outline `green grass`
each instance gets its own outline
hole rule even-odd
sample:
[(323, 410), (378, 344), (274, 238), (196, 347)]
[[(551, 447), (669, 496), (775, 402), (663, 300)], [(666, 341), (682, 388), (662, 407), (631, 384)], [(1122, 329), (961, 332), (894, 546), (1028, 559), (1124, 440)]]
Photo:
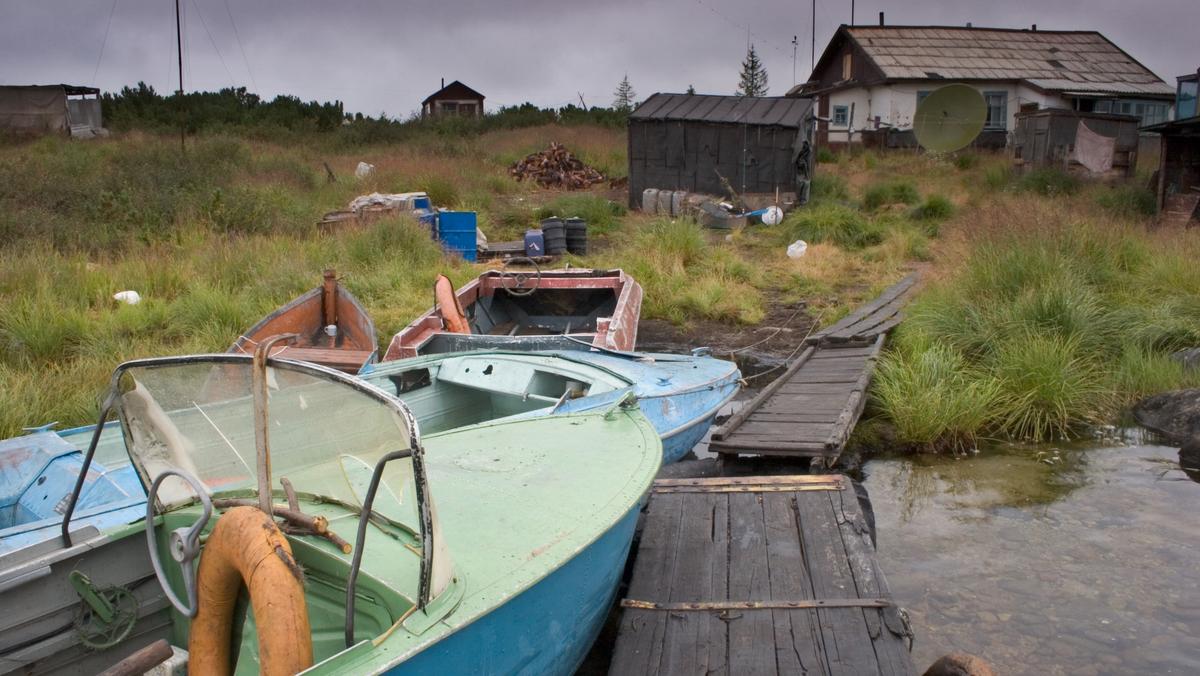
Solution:
[[(934, 194), (929, 196), (913, 209), (912, 215), (914, 219), (927, 222), (931, 226), (936, 228), (936, 222), (944, 220), (952, 216), (954, 212), (954, 205), (949, 199), (941, 195)], [(930, 234), (937, 235), (936, 230)]]
[(1115, 216), (1122, 218), (1147, 218), (1155, 215), (1157, 208), (1157, 202), (1154, 192), (1142, 186), (1128, 184), (1104, 189), (1097, 194), (1097, 203), (1103, 208)]
[(977, 154), (970, 152), (964, 152), (955, 156), (954, 161), (955, 166), (960, 170), (965, 171), (975, 168), (979, 163), (979, 157)]
[[(1171, 350), (1200, 343), (1199, 267), (1189, 264), (1192, 254), (1173, 243), (1147, 240), (1136, 227), (1077, 224), (989, 235), (980, 239), (954, 275), (928, 288), (910, 308), (897, 336), (902, 348), (887, 354), (880, 371), (889, 374), (882, 409), (906, 443), (922, 448), (955, 443), (980, 435), (1038, 441), (1074, 436), (1091, 424), (1110, 419), (1122, 405), (1151, 392), (1200, 384), (1200, 373), (1184, 371), (1166, 357)], [(949, 428), (932, 440), (933, 424), (904, 399), (916, 396), (916, 386), (902, 387), (906, 382), (920, 382), (947, 402), (924, 402), (928, 411), (958, 410), (960, 393), (994, 392), (990, 416), (972, 419), (971, 430)], [(960, 360), (955, 369), (934, 370), (928, 365)]]
[(858, 250), (881, 243), (885, 235), (885, 229), (870, 217), (851, 207), (834, 203), (816, 203), (807, 208), (796, 210), (787, 216), (781, 226), (782, 239), (790, 242), (799, 239), (814, 243), (828, 242), (847, 250)]
[(876, 210), (882, 207), (895, 204), (912, 205), (919, 201), (920, 196), (914, 184), (907, 181), (885, 181), (873, 184), (864, 191), (863, 200), (863, 207), (868, 210)]
[(626, 208), (622, 205), (597, 195), (589, 194), (569, 194), (558, 197), (536, 210), (535, 217), (537, 221), (554, 216), (565, 218), (570, 217), (580, 217), (588, 223), (589, 235), (607, 235), (615, 229), (626, 212)]
[(830, 148), (822, 147), (817, 150), (816, 157), (816, 162), (824, 164), (836, 164), (838, 161), (838, 155), (834, 153)]
[(845, 202), (849, 200), (849, 188), (844, 178), (835, 174), (817, 173), (813, 178), (811, 185), (811, 199), (816, 200), (825, 200)]
[(1017, 187), (1021, 190), (1049, 197), (1072, 195), (1078, 191), (1081, 186), (1080, 179), (1060, 169), (1048, 167), (1041, 167), (1027, 171), (1016, 182)]

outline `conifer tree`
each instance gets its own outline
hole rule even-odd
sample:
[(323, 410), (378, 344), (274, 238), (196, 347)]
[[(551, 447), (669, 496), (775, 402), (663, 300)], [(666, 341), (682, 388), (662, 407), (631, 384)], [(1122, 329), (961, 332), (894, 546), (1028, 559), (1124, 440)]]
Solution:
[(614, 109), (620, 112), (628, 113), (633, 109), (636, 97), (636, 93), (629, 81), (627, 73), (620, 83), (615, 93), (615, 97), (613, 105)]
[(754, 48), (752, 43), (748, 49), (746, 58), (742, 63), (742, 68), (739, 85), (737, 91), (738, 96), (766, 96), (768, 89), (768, 75)]
[(696, 91), (693, 85), (689, 84), (686, 91), (686, 94), (691, 95), (695, 95)]

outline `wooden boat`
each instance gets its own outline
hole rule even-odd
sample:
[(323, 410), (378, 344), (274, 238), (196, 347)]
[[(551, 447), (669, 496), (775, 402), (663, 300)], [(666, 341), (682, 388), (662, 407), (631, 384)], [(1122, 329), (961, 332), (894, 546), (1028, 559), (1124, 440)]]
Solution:
[(359, 302), (350, 292), (340, 285), (333, 270), (325, 270), (322, 285), (307, 292), (272, 313), (253, 326), (232, 345), (229, 353), (252, 354), (256, 345), (265, 338), (282, 334), (296, 334), (295, 340), (280, 344), (271, 355), (320, 364), (353, 374), (377, 357), (377, 336), (373, 321)]
[(385, 352), (384, 361), (413, 357), (418, 355), (484, 349), (531, 350), (600, 348), (623, 351), (634, 350), (643, 294), (639, 284), (621, 270), (568, 269), (522, 272), (507, 269), (486, 272), (451, 294), (445, 289), (450, 280), (442, 278), (435, 289), (436, 305), (394, 336)]
[[(98, 448), (120, 443), (142, 482), (150, 486), (149, 511), (125, 524), (100, 528), (75, 521), (83, 495), (79, 481), (65, 503), (62, 536), (0, 556), (0, 651), (5, 669), (34, 673), (96, 673), (133, 653), (165, 638), (191, 673), (492, 673), (570, 674), (578, 667), (612, 605), (642, 503), (661, 461), (659, 436), (638, 407), (621, 397), (603, 408), (536, 417), (494, 420), (425, 434), (410, 408), (394, 396), (360, 379), (314, 364), (281, 359), (264, 360), (259, 370), (248, 356), (225, 354), (143, 360), (122, 364), (114, 374), (101, 418), (114, 410), (121, 424), (97, 427), (78, 476), (88, 476)], [(244, 582), (253, 610), (235, 619), (236, 598)]]
[(525, 352), (488, 350), (466, 353), (436, 354), (369, 365), (359, 376), (403, 400), (416, 415), (423, 431), (434, 432), (496, 419), (556, 415), (610, 406), (616, 400), (631, 392), (662, 440), (664, 464), (678, 461), (697, 444), (711, 426), (718, 411), (732, 400), (740, 388), (740, 372), (734, 363), (705, 356), (587, 351)]

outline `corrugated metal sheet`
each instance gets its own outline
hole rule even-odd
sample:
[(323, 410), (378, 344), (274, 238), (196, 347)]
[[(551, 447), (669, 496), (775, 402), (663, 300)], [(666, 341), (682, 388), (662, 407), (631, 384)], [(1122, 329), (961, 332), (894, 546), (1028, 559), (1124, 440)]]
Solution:
[(993, 79), (1000, 80), (1026, 80), (1035, 86), (1054, 91), (1081, 91), (1103, 93), (1172, 95), (1175, 90), (1099, 33), (1007, 30), (975, 28), (883, 26), (879, 27), (862, 26), (845, 29), (889, 79), (921, 79), (940, 77), (949, 80)]
[(632, 120), (685, 120), (718, 123), (728, 123), (778, 126), (799, 128), (812, 109), (812, 100), (807, 98), (719, 96), (711, 95), (689, 95), (656, 93), (648, 98), (630, 114)]

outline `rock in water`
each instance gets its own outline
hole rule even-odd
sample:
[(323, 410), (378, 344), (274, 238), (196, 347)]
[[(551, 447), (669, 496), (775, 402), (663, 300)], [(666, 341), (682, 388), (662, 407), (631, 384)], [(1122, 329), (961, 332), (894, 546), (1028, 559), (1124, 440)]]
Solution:
[(1200, 436), (1200, 389), (1189, 389), (1163, 393), (1147, 397), (1134, 406), (1134, 416), (1139, 424), (1166, 437), (1176, 443), (1182, 443)]
[(973, 655), (962, 653), (951, 653), (937, 659), (922, 676), (995, 676), (995, 673), (988, 663)]

